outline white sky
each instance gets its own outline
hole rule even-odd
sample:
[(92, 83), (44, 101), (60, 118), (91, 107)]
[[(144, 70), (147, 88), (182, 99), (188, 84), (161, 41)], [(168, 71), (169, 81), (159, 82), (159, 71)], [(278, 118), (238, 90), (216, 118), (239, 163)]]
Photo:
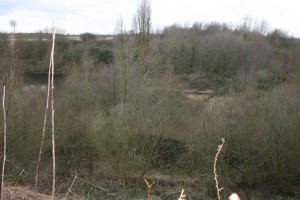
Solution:
[[(34, 32), (42, 30), (46, 27), (51, 27), (54, 19), (56, 27), (64, 29), (66, 33), (77, 34), (87, 32), (105, 34), (113, 34), (116, 23), (121, 17), (127, 30), (131, 29), (132, 20), (138, 4), (139, 0), (0, 0), (0, 31), (10, 32), (9, 20), (17, 20), (17, 32)], [(152, 19), (153, 29), (161, 28), (175, 23), (192, 25), (195, 22), (213, 22), (227, 23), (233, 26), (240, 24), (243, 18), (247, 16), (252, 18), (254, 22), (264, 20), (268, 22), (270, 29), (281, 28), (296, 37), (300, 37), (300, 0), (152, 0)]]

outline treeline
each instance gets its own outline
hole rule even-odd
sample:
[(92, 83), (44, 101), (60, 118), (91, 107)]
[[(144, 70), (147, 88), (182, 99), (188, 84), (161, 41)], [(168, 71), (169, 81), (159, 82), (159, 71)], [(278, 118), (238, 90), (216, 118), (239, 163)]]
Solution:
[[(300, 61), (300, 40), (287, 35), (284, 31), (277, 29), (268, 33), (243, 27), (232, 29), (225, 25), (214, 23), (203, 25), (196, 23), (191, 27), (171, 26), (156, 34), (136, 32), (129, 34), (123, 32), (121, 22), (118, 27), (119, 31), (112, 41), (98, 41), (91, 37), (83, 41), (70, 41), (63, 35), (58, 35), (55, 50), (55, 73), (64, 77), (55, 90), (56, 122), (57, 174), (61, 183), (59, 192), (66, 192), (75, 174), (109, 190), (104, 192), (80, 183), (74, 186), (75, 194), (90, 194), (104, 199), (129, 198), (145, 194), (143, 178), (156, 181), (153, 193), (163, 199), (177, 198), (181, 188), (185, 188), (187, 196), (193, 199), (216, 197), (213, 176), (213, 163), (216, 149), (222, 137), (227, 141), (218, 161), (218, 170), (220, 185), (224, 188), (223, 197), (234, 191), (241, 192), (249, 199), (256, 194), (287, 195), (296, 197), (299, 186), (300, 167), (299, 127), (300, 123), (300, 92), (299, 83)], [(41, 136), (46, 91), (38, 88), (24, 91), (24, 85), (36, 83), (35, 79), (48, 71), (51, 41), (42, 40), (43, 36), (37, 41), (15, 41), (15, 53), (13, 57), (11, 48), (7, 44), (10, 35), (1, 34), (0, 47), (0, 57), (1, 85), (10, 85), (12, 95), (8, 113), (8, 158), (9, 162), (6, 173), (11, 182), (29, 186), (33, 183), (35, 168)], [(50, 186), (51, 147), (50, 134), (47, 134), (42, 158), (40, 188), (46, 191)], [(184, 89), (208, 90), (213, 92), (203, 95), (191, 95), (179, 92)], [(35, 78), (28, 79), (28, 74), (36, 74)], [(23, 169), (22, 175), (18, 176)]]

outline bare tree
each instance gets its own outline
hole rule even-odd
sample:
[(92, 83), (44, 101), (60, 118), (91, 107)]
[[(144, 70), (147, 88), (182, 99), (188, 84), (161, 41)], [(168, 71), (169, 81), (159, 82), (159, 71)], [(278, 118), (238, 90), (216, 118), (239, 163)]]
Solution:
[(266, 34), (267, 34), (269, 29), (269, 25), (267, 21), (266, 20), (262, 20), (259, 27), (259, 31), (260, 33), (265, 35)]
[(133, 20), (133, 27), (135, 31), (138, 35), (139, 37), (139, 41), (146, 44), (149, 42), (149, 38), (151, 29), (151, 1), (149, 0), (142, 0), (138, 6), (136, 15)]
[[(124, 33), (125, 31), (123, 25), (123, 19), (121, 18), (120, 17), (116, 24), (115, 30), (115, 34), (117, 39), (114, 43), (114, 52), (116, 59), (117, 60), (123, 62), (124, 56), (125, 58), (124, 51)], [(117, 79), (119, 71), (118, 66), (119, 65), (111, 65), (110, 68), (112, 73), (113, 79), (113, 105), (116, 106), (116, 99), (117, 93), (116, 95), (117, 89)], [(124, 93), (126, 93), (126, 88), (126, 87), (125, 86)], [(125, 65), (125, 71), (127, 70)], [(125, 75), (125, 79), (126, 81), (126, 77)]]
[(16, 62), (16, 58), (17, 50), (15, 46), (16, 42), (15, 31), (16, 33), (16, 25), (17, 25), (16, 21), (12, 20), (8, 22), (12, 29), (10, 36), (9, 34), (8, 46), (10, 51), (11, 56), (10, 61), (10, 72), (8, 82), (8, 97), (6, 115), (7, 119), (8, 117), (8, 116), (10, 108), (12, 95), (12, 91), (14, 86), (15, 78), (15, 69), (17, 64)]
[(120, 17), (116, 24), (115, 30), (114, 30), (116, 37), (117, 35), (118, 40), (122, 40), (120, 41), (123, 42), (123, 39), (125, 31), (123, 23), (123, 19)]

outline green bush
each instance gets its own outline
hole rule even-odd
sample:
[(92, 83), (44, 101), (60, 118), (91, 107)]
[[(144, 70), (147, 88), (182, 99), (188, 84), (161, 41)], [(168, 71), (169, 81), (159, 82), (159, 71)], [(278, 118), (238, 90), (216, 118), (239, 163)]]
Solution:
[(111, 50), (98, 47), (92, 47), (94, 48), (90, 48), (90, 53), (92, 57), (96, 60), (96, 62), (105, 64), (109, 64), (113, 62), (113, 52)]

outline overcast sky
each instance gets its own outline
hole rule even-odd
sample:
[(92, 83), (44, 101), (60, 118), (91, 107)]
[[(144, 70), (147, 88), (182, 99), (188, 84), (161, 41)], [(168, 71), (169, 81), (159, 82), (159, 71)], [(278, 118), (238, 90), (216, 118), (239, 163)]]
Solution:
[[(9, 20), (17, 20), (17, 32), (36, 32), (42, 30), (46, 27), (51, 27), (53, 19), (56, 26), (71, 34), (79, 34), (85, 32), (104, 34), (113, 34), (116, 23), (121, 17), (127, 30), (131, 29), (132, 20), (137, 8), (139, 0), (0, 0), (0, 31), (10, 32)], [(241, 23), (243, 18), (250, 17), (255, 21), (267, 20), (270, 29), (281, 28), (285, 30), (291, 35), (296, 37), (300, 37), (300, 0), (152, 0), (152, 19), (153, 29), (161, 28), (175, 23), (192, 25), (195, 22), (214, 22), (227, 23), (232, 26), (236, 26)]]

